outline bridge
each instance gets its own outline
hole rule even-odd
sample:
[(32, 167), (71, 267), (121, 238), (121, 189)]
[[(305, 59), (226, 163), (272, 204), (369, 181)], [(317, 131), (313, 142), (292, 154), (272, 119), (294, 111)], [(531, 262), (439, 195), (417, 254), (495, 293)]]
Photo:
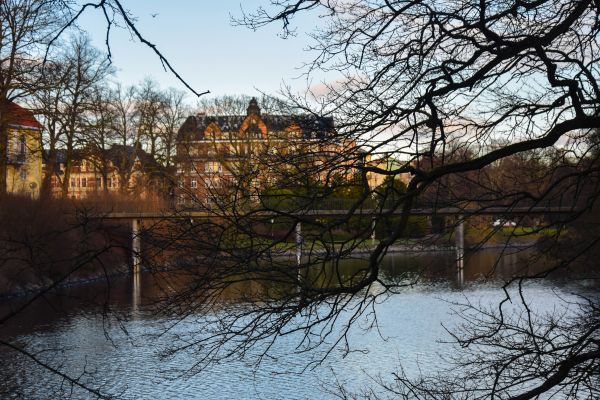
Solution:
[[(170, 210), (166, 209), (162, 211), (108, 211), (100, 216), (105, 219), (127, 220), (138, 219), (210, 219), (220, 217), (224, 218), (231, 217), (238, 217), (246, 215), (256, 217), (263, 217), (290, 216), (299, 218), (306, 217), (340, 217), (349, 215), (349, 209), (317, 209), (284, 211), (268, 211), (264, 210), (233, 213), (221, 212), (206, 210)], [(435, 208), (415, 208), (410, 210), (410, 215), (421, 216), (452, 216), (461, 215), (465, 216), (480, 215), (523, 216), (529, 215), (572, 214), (578, 211), (573, 207), (521, 207), (498, 206), (494, 207), (472, 208), (449, 207)], [(402, 215), (403, 211), (399, 208), (394, 209), (358, 208), (351, 214), (357, 216)]]
[[(301, 229), (302, 219), (336, 217), (359, 216), (372, 218), (372, 239), (374, 239), (376, 217), (398, 216), (404, 214), (401, 208), (394, 209), (358, 208), (352, 212), (348, 209), (316, 209), (289, 211), (251, 211), (237, 213), (219, 212), (207, 210), (176, 210), (150, 211), (146, 210), (138, 211), (112, 211), (100, 214), (96, 218), (111, 220), (121, 220), (132, 221), (132, 265), (134, 272), (139, 271), (141, 266), (141, 241), (140, 232), (143, 220), (168, 220), (181, 219), (196, 220), (220, 218), (241, 218), (248, 217), (269, 219), (284, 216), (295, 218), (296, 250), (296, 263), (300, 265), (302, 253), (302, 236)], [(458, 269), (462, 269), (464, 253), (464, 220), (470, 216), (479, 215), (489, 215), (502, 217), (507, 220), (513, 217), (539, 215), (571, 215), (579, 212), (575, 207), (555, 206), (543, 207), (539, 206), (525, 207), (497, 206), (493, 207), (470, 208), (452, 207), (430, 208), (420, 208), (410, 209), (409, 216), (453, 216), (457, 218), (457, 223), (455, 227), (455, 245)]]

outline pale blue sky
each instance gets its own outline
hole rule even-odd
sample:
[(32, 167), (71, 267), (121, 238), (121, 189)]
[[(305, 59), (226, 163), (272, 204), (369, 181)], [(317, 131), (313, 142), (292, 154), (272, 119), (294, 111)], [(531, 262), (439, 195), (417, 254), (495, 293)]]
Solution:
[[(293, 79), (301, 74), (298, 68), (304, 62), (309, 60), (311, 55), (304, 50), (310, 41), (307, 34), (316, 24), (317, 16), (305, 16), (297, 21), (298, 35), (287, 39), (278, 36), (281, 32), (281, 24), (269, 26), (255, 32), (247, 28), (231, 26), (229, 14), (240, 15), (241, 0), (122, 0), (123, 5), (138, 17), (137, 27), (151, 43), (155, 43), (177, 70), (198, 92), (210, 90), (212, 95), (235, 94), (257, 94), (257, 89), (269, 93), (277, 92), (284, 80), (297, 90), (307, 87), (305, 78)], [(158, 59), (152, 51), (136, 40), (132, 40), (128, 32), (122, 29), (117, 29), (112, 33), (111, 44), (113, 63), (117, 70), (117, 80), (127, 84), (137, 83), (147, 76), (156, 80), (164, 88), (169, 87), (184, 88), (171, 73), (164, 72)], [(79, 24), (88, 31), (97, 47), (104, 49), (105, 25), (100, 11), (89, 10)], [(244, 10), (254, 10), (258, 4), (267, 4), (267, 0), (244, 0), (243, 4)], [(311, 82), (317, 85), (322, 77)], [(190, 100), (195, 96), (189, 92)]]

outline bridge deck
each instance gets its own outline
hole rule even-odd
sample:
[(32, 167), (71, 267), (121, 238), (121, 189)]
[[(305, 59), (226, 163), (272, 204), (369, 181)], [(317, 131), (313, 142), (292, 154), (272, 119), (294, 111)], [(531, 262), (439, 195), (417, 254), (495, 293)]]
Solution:
[[(262, 217), (266, 218), (280, 216), (311, 217), (339, 217), (348, 215), (349, 210), (309, 210), (300, 212), (250, 211), (237, 214), (231, 214), (214, 211), (195, 211), (191, 210), (181, 211), (166, 210), (164, 211), (117, 212), (110, 212), (97, 215), (98, 218), (122, 220), (141, 219), (196, 219), (227, 218)], [(414, 209), (410, 211), (410, 215), (421, 216), (459, 216), (482, 215), (515, 216), (561, 214), (572, 214), (578, 212), (574, 207), (499, 207), (477, 208), (444, 207), (436, 209), (428, 208)], [(379, 215), (390, 216), (402, 214), (402, 210), (358, 209), (351, 215), (373, 217)]]

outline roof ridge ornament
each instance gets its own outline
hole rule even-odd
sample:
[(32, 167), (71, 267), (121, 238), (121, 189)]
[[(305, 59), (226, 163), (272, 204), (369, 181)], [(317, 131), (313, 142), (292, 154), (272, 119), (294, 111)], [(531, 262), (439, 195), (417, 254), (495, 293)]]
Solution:
[(252, 97), (249, 103), (249, 105), (247, 109), (247, 115), (254, 114), (259, 116), (261, 115), (261, 111), (257, 101), (255, 97)]

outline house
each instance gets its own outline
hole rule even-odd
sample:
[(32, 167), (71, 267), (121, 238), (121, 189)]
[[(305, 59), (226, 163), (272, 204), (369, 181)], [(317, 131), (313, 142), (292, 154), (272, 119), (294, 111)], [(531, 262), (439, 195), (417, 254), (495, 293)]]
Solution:
[(7, 157), (6, 180), (7, 193), (23, 195), (33, 198), (39, 197), (42, 180), (42, 147), (41, 143), (42, 125), (37, 121), (32, 112), (10, 101), (6, 108), (7, 144), (6, 152)]
[[(256, 198), (262, 189), (276, 185), (287, 187), (292, 186), (308, 179), (325, 183), (335, 176), (348, 179), (356, 173), (355, 160), (348, 156), (355, 144), (349, 140), (337, 141), (333, 118), (308, 115), (274, 115), (262, 114), (256, 98), (251, 98), (245, 115), (228, 115), (208, 116), (204, 114), (189, 116), (178, 131), (177, 144), (177, 202), (181, 204), (207, 203), (215, 199), (231, 196)], [(336, 167), (334, 171), (329, 168), (333, 163)]]
[(51, 193), (56, 197), (60, 197), (63, 192), (63, 181), (67, 179), (67, 197), (75, 199), (84, 199), (100, 195), (116, 195), (131, 196), (137, 199), (145, 199), (156, 196), (162, 195), (166, 188), (164, 169), (147, 153), (138, 147), (121, 145), (114, 145), (105, 151), (92, 151), (84, 149), (74, 151), (71, 157), (71, 164), (68, 175), (66, 172), (66, 154), (64, 150), (57, 150), (55, 166), (51, 168), (45, 163), (44, 168), (44, 173), (53, 175), (48, 177)]

